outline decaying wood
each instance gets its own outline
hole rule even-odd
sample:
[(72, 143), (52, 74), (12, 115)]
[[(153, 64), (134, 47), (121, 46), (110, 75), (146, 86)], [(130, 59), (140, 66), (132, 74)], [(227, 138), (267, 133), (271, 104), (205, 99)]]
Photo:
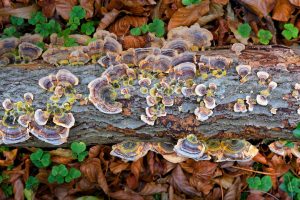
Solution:
[[(213, 78), (207, 79), (206, 83), (214, 82), (219, 86), (216, 95), (217, 107), (213, 110), (214, 115), (204, 122), (197, 121), (193, 113), (197, 105), (196, 97), (190, 98), (175, 98), (176, 105), (167, 109), (168, 116), (159, 118), (154, 126), (147, 125), (140, 120), (140, 115), (144, 113), (146, 102), (144, 98), (135, 93), (130, 101), (122, 101), (124, 109), (123, 114), (110, 115), (102, 113), (91, 104), (83, 106), (75, 105), (73, 111), (76, 120), (76, 124), (71, 130), (68, 142), (84, 140), (87, 144), (100, 143), (114, 143), (126, 140), (165, 141), (171, 141), (189, 133), (193, 133), (205, 139), (210, 138), (230, 138), (261, 139), (266, 138), (275, 139), (282, 138), (295, 140), (291, 132), (300, 119), (300, 115), (296, 114), (300, 103), (290, 95), (296, 82), (300, 83), (300, 59), (298, 54), (288, 48), (279, 46), (275, 47), (266, 46), (260, 47), (249, 47), (238, 57), (231, 51), (227, 49), (212, 50), (198, 53), (210, 55), (221, 55), (233, 58), (234, 62), (233, 66), (240, 64), (250, 64), (252, 68), (252, 74), (246, 83), (241, 84), (234, 66), (229, 70), (227, 76), (219, 79)], [(38, 80), (48, 74), (57, 72), (59, 68), (39, 63), (27, 65), (12, 65), (0, 69), (0, 101), (9, 98), (15, 101), (21, 100), (24, 92), (32, 92), (35, 96), (34, 104), (35, 108), (44, 108), (51, 94), (47, 93), (38, 86)], [(257, 93), (267, 87), (258, 84), (256, 72), (260, 70), (266, 71), (272, 76), (272, 80), (278, 83), (278, 87), (271, 93), (269, 105), (264, 107), (256, 105), (253, 112), (239, 113), (233, 112), (233, 106), (238, 98), (243, 98), (252, 93), (254, 99)], [(87, 86), (89, 82), (100, 76), (104, 69), (97, 65), (88, 65), (77, 67), (61, 67), (69, 70), (80, 78), (80, 85), (76, 88), (79, 92), (87, 96), (88, 92)], [(32, 136), (33, 138), (17, 146), (51, 146), (38, 140)], [(273, 115), (270, 111), (272, 107), (277, 108), (277, 114)], [(2, 107), (0, 114), (4, 114)], [(178, 106), (182, 108), (180, 113)]]

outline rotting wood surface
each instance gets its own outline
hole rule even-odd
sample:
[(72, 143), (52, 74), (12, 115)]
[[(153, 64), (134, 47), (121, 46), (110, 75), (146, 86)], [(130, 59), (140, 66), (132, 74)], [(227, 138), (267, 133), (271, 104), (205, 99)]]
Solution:
[[(227, 76), (219, 79), (215, 78), (209, 78), (202, 84), (215, 83), (219, 86), (216, 93), (217, 106), (213, 111), (214, 115), (204, 122), (198, 121), (193, 113), (197, 105), (196, 97), (175, 99), (175, 105), (166, 109), (168, 116), (158, 118), (153, 126), (147, 125), (140, 120), (140, 115), (144, 113), (146, 102), (144, 97), (139, 96), (137, 91), (130, 100), (120, 100), (123, 104), (123, 113), (112, 115), (101, 113), (92, 104), (81, 106), (75, 105), (72, 111), (76, 120), (75, 126), (71, 129), (68, 142), (77, 141), (83, 141), (88, 144), (104, 144), (115, 143), (127, 140), (160, 141), (172, 141), (192, 132), (203, 139), (214, 138), (276, 139), (281, 138), (295, 140), (291, 132), (300, 120), (300, 116), (297, 112), (300, 102), (291, 96), (295, 83), (300, 83), (300, 61), (299, 50), (294, 51), (286, 47), (280, 46), (255, 46), (246, 48), (238, 58), (232, 51), (225, 49), (217, 49), (198, 53), (208, 55), (220, 55), (233, 58), (234, 62), (233, 66), (240, 64), (248, 64), (252, 66), (252, 73), (245, 84), (241, 84), (234, 66), (227, 72)], [(47, 101), (51, 95), (39, 87), (38, 82), (40, 78), (56, 72), (62, 68), (67, 69), (80, 78), (80, 83), (75, 89), (88, 97), (88, 83), (101, 75), (104, 70), (100, 65), (89, 65), (77, 67), (52, 67), (40, 62), (26, 65), (11, 65), (0, 69), (0, 101), (9, 98), (14, 101), (21, 100), (25, 92), (30, 92), (34, 94), (34, 105), (36, 109), (45, 107)], [(259, 85), (256, 72), (261, 70), (266, 71), (272, 76), (272, 80), (278, 83), (278, 87), (271, 93), (268, 106), (255, 105), (253, 112), (237, 113), (233, 112), (233, 106), (238, 98), (244, 98), (250, 94), (255, 98), (258, 93), (267, 87)], [(37, 146), (50, 147), (51, 145), (38, 140), (33, 136), (24, 143), (15, 144), (14, 146)], [(277, 114), (272, 114), (269, 109), (277, 107)], [(4, 113), (2, 107), (0, 113)], [(178, 110), (181, 105), (181, 111)]]

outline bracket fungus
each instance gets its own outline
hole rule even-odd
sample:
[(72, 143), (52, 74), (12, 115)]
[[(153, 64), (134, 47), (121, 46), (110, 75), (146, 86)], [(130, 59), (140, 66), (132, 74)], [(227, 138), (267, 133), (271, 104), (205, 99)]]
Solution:
[(264, 85), (265, 85), (267, 80), (269, 77), (270, 76), (269, 73), (263, 71), (259, 71), (258, 73), (257, 71), (257, 76), (259, 79), (259, 84)]
[(237, 56), (241, 55), (241, 53), (244, 49), (245, 51), (245, 45), (241, 43), (234, 43), (231, 48), (232, 52), (233, 50)]
[(90, 56), (81, 49), (76, 49), (78, 50), (73, 51), (69, 54), (68, 58), (70, 65), (76, 66), (77, 65), (83, 65), (90, 61)]
[(247, 81), (247, 76), (251, 74), (251, 66), (249, 65), (239, 65), (237, 66), (236, 67), (236, 71), (237, 71), (239, 76), (241, 76), (241, 80), (240, 78), (241, 83), (243, 83)]
[(125, 141), (123, 142), (112, 146), (112, 151), (109, 153), (112, 155), (120, 158), (125, 161), (135, 161), (142, 157), (146, 155), (151, 148), (151, 144), (150, 143), (142, 142)]
[(203, 102), (201, 102), (199, 107), (196, 108), (194, 112), (195, 116), (196, 114), (196, 119), (203, 122), (204, 121), (208, 119), (209, 117), (213, 115), (213, 111), (207, 108), (203, 105)]
[(0, 145), (1, 143), (8, 144), (12, 144), (24, 142), (30, 138), (29, 132), (27, 128), (15, 123), (9, 124), (4, 120), (0, 120)]
[(114, 89), (109, 83), (108, 79), (106, 77), (102, 77), (96, 79), (89, 83), (88, 87), (90, 92), (89, 97), (89, 99), (99, 111), (100, 111), (107, 114), (114, 114), (121, 113), (122, 111), (122, 104), (118, 102), (115, 101), (114, 90)]
[(176, 79), (183, 80), (193, 79), (196, 75), (196, 65), (194, 63), (186, 62), (187, 63), (182, 63), (174, 67), (174, 74)]
[(180, 163), (186, 160), (187, 160), (187, 158), (180, 156), (177, 155), (174, 150), (174, 145), (170, 143), (163, 142), (160, 142), (156, 143), (152, 143), (152, 148), (151, 150), (161, 155), (162, 155), (163, 158), (172, 163)]
[(180, 156), (193, 159), (196, 161), (203, 160), (210, 160), (210, 156), (207, 155), (205, 151), (206, 151), (206, 147), (204, 143), (200, 142), (194, 134), (191, 134), (186, 137), (187, 138), (179, 139), (177, 143), (174, 147), (174, 151)]
[(19, 46), (19, 53), (20, 57), (24, 59), (26, 63), (37, 59), (41, 56), (43, 49), (31, 43), (27, 42), (22, 42)]
[(223, 153), (221, 157), (218, 158), (217, 162), (228, 161), (240, 161), (244, 162), (252, 160), (253, 157), (257, 155), (258, 151), (258, 149), (250, 143), (245, 140), (239, 140), (234, 139), (230, 140), (225, 140), (221, 142), (221, 145), (223, 149)]
[(244, 99), (238, 99), (236, 103), (234, 105), (234, 112), (240, 112), (244, 113), (247, 112), (247, 108), (245, 104)]

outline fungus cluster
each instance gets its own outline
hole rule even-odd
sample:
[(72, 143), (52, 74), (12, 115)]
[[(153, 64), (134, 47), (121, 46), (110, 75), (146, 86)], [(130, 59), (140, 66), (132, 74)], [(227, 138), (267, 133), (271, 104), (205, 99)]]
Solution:
[(216, 162), (233, 161), (249, 161), (258, 153), (258, 149), (245, 140), (235, 140), (237, 139), (219, 141), (217, 140), (211, 140), (206, 143), (198, 140), (196, 136), (191, 134), (186, 137), (178, 140), (177, 144), (175, 146), (170, 143), (159, 143), (139, 142), (127, 141), (114, 145), (110, 155), (116, 156), (126, 161), (134, 161), (146, 155), (148, 151), (153, 151), (162, 155), (167, 161), (174, 163), (178, 163), (183, 161), (189, 158), (193, 159), (197, 161), (202, 160), (210, 160), (213, 156)]
[(257, 76), (259, 80), (259, 84), (263, 85), (267, 85), (267, 88), (264, 90), (260, 91), (260, 94), (256, 96), (256, 100), (259, 105), (266, 106), (268, 105), (268, 98), (273, 90), (277, 87), (277, 83), (273, 81), (271, 81), (270, 76), (267, 72), (262, 71), (258, 71), (260, 72), (257, 72)]
[(26, 35), (20, 38), (20, 39), (13, 37), (0, 40), (0, 67), (6, 66), (7, 65), (11, 63), (27, 63), (32, 61), (35, 60), (40, 57), (42, 53), (42, 49), (36, 45), (36, 44), (44, 39), (40, 36), (36, 34), (32, 35)]
[(300, 158), (300, 144), (298, 143), (294, 143), (293, 147), (289, 147), (287, 144), (286, 146), (287, 142), (288, 141), (279, 140), (274, 142), (269, 145), (269, 149), (274, 153), (276, 154), (284, 157), (284, 156), (292, 154), (298, 158)]
[(41, 140), (54, 145), (65, 143), (68, 137), (70, 128), (74, 126), (75, 120), (72, 113), (70, 111), (74, 103), (78, 100), (82, 100), (82, 96), (76, 93), (74, 86), (78, 85), (79, 81), (77, 77), (67, 70), (62, 69), (57, 72), (57, 74), (51, 74), (39, 80), (39, 86), (43, 89), (53, 94), (46, 106), (45, 110), (33, 108), (33, 94), (29, 93), (24, 93), (24, 101), (21, 101), (14, 103), (9, 99), (5, 99), (2, 104), (5, 111), (4, 117), (2, 118), (0, 128), (1, 141), (5, 144), (18, 143), (29, 139), (29, 133)]

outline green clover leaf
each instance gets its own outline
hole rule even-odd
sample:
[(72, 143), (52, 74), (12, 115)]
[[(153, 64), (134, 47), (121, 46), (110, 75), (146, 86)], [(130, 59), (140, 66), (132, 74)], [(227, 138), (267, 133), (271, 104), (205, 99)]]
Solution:
[(10, 19), (11, 24), (16, 26), (20, 26), (24, 23), (24, 19), (22, 18), (17, 17), (13, 16), (11, 16)]
[(270, 41), (273, 36), (271, 32), (267, 30), (261, 29), (260, 29), (257, 35), (259, 39), (260, 43), (264, 44), (265, 45), (269, 44)]
[(137, 27), (136, 28), (132, 28), (130, 31), (131, 35), (136, 36), (137, 36), (141, 35), (142, 31), (141, 32), (141, 28)]
[(299, 30), (294, 25), (290, 23), (288, 23), (284, 25), (285, 30), (282, 31), (282, 35), (288, 40), (290, 40), (294, 38), (295, 40), (298, 36)]
[(299, 122), (297, 126), (293, 131), (293, 133), (294, 137), (299, 138), (300, 138), (300, 124)]
[(34, 25), (41, 23), (45, 23), (47, 22), (47, 18), (45, 17), (41, 11), (37, 11), (39, 12), (34, 13), (30, 19), (28, 21), (29, 24)]
[(25, 188), (28, 190), (35, 190), (37, 189), (39, 184), (39, 180), (35, 177), (31, 176), (30, 175), (25, 184)]
[(146, 34), (149, 30), (149, 26), (146, 24), (145, 24), (141, 26), (140, 29), (143, 34)]
[(186, 6), (188, 6), (194, 4), (198, 4), (202, 1), (200, 0), (182, 0), (182, 4)]
[(75, 168), (70, 168), (68, 175), (65, 177), (65, 181), (68, 183), (72, 181), (72, 180), (80, 177), (81, 176), (81, 172)]
[(86, 15), (86, 11), (80, 6), (74, 6), (71, 11), (70, 14), (70, 18), (76, 18), (76, 17), (80, 19), (84, 19)]
[(162, 37), (165, 34), (164, 23), (162, 20), (155, 18), (152, 23), (151, 23), (148, 25), (149, 31), (150, 32), (156, 33), (154, 34), (158, 37)]
[(262, 191), (267, 192), (272, 188), (272, 184), (271, 177), (269, 176), (265, 176), (261, 178), (260, 178), (256, 176), (255, 177), (251, 177), (246, 180), (248, 184), (250, 189), (258, 190)]
[(30, 159), (35, 166), (39, 168), (48, 167), (50, 165), (51, 161), (51, 157), (49, 153), (45, 153), (42, 149), (38, 149), (38, 150), (30, 155)]
[(94, 23), (93, 21), (88, 21), (90, 22), (87, 22), (81, 25), (81, 32), (87, 35), (92, 35), (90, 34), (94, 33), (95, 30)]
[(73, 142), (71, 145), (71, 149), (73, 153), (74, 157), (76, 157), (80, 163), (81, 162), (82, 162), (88, 154), (87, 150), (86, 152), (85, 149), (86, 151), (86, 147), (85, 143), (81, 142)]
[(244, 38), (249, 38), (250, 34), (252, 30), (251, 26), (247, 23), (244, 23), (239, 25), (237, 30), (240, 35)]
[(17, 31), (15, 27), (16, 26), (11, 26), (9, 27), (4, 29), (3, 32), (5, 35), (9, 37), (14, 36), (16, 35)]

